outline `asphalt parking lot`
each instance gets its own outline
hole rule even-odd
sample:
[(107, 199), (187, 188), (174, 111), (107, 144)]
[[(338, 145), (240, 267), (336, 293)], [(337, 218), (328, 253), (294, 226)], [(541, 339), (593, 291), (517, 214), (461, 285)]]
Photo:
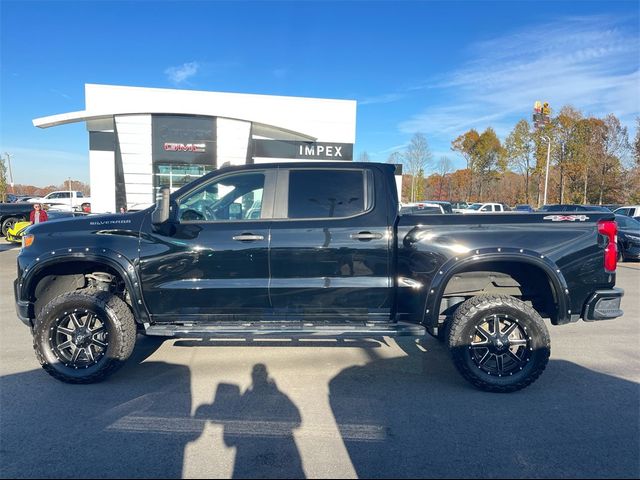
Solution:
[(389, 478), (426, 477), (469, 478), (640, 478), (640, 263), (623, 263), (618, 270), (618, 285), (625, 289), (623, 318), (611, 321), (551, 327), (552, 354), (548, 367), (539, 380), (525, 390), (511, 394), (493, 394), (476, 391), (455, 370), (444, 347), (434, 339), (406, 337), (350, 341), (265, 341), (261, 342), (162, 340), (139, 337), (135, 353), (123, 369), (104, 383), (85, 386), (65, 385), (48, 376), (40, 367), (32, 351), (30, 332), (15, 316), (12, 288), (18, 249), (0, 242), (0, 477), (116, 478), (141, 477), (167, 478), (226, 477)]

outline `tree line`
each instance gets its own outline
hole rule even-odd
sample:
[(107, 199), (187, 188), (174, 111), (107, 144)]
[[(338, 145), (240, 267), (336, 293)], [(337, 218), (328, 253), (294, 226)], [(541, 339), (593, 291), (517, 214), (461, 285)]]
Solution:
[(490, 201), (505, 203), (509, 205), (528, 204), (538, 208), (543, 203), (547, 157), (549, 153), (549, 168), (547, 192), (547, 203), (606, 204), (629, 204), (640, 203), (640, 118), (636, 118), (636, 136), (630, 143), (627, 129), (614, 114), (609, 114), (602, 118), (584, 115), (573, 106), (565, 106), (541, 128), (535, 128), (525, 119), (519, 120), (502, 143), (493, 128), (489, 127), (481, 133), (472, 128), (451, 141), (451, 148), (465, 159), (465, 168), (453, 171), (451, 159), (445, 155), (435, 162), (424, 133), (416, 133), (405, 150), (392, 153), (386, 162), (404, 164), (402, 200), (408, 202), (427, 199), (471, 202)]

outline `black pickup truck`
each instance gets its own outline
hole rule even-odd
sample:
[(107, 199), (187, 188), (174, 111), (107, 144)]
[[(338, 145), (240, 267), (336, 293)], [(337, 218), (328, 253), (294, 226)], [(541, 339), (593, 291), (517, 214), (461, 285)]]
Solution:
[(22, 221), (26, 221), (30, 218), (30, 213), (33, 209), (33, 203), (23, 202), (15, 202), (11, 203), (0, 203), (0, 230), (2, 237), (6, 237), (7, 232), (17, 223)]
[(18, 317), (32, 329), (36, 354), (44, 369), (58, 380), (73, 383), (95, 383), (115, 371), (132, 353), (137, 333), (169, 337), (339, 337), (431, 334), (446, 341), (455, 364), (464, 377), (481, 390), (511, 392), (529, 385), (543, 372), (550, 354), (549, 334), (543, 318), (556, 325), (621, 317), (620, 301), (624, 291), (615, 287), (616, 229), (613, 213), (587, 212), (553, 214), (399, 215), (393, 166), (381, 163), (272, 164), (222, 168), (171, 193), (162, 189), (156, 207), (131, 214), (96, 216), (34, 225), (23, 240), (14, 287)]

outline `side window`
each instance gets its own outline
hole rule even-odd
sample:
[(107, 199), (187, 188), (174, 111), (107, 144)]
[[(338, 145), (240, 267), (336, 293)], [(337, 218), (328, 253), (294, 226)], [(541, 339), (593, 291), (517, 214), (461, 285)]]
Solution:
[(178, 217), (181, 222), (198, 221), (207, 221), (207, 222), (260, 219), (262, 210), (262, 200), (265, 178), (263, 172), (250, 172), (231, 175), (219, 179), (215, 179), (182, 197), (179, 202), (178, 209)]
[(361, 170), (317, 170), (305, 169), (303, 170), (291, 170), (289, 176), (288, 218), (340, 218), (352, 216), (363, 212), (371, 207), (372, 197), (372, 181), (367, 182), (368, 186), (365, 190), (365, 178), (370, 177)]
[(71, 198), (71, 192), (62, 192), (59, 194), (59, 198)]
[(487, 206), (484, 206), (479, 210), (483, 212), (487, 212), (491, 211), (491, 206), (485, 205)]
[(82, 198), (84, 197), (82, 192), (76, 192), (76, 198)]

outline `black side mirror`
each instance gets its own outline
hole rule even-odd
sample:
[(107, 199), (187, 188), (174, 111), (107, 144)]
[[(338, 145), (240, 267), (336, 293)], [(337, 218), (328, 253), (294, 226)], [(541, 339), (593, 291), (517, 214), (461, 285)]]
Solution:
[(152, 223), (155, 225), (159, 225), (165, 223), (169, 219), (170, 207), (170, 192), (168, 187), (161, 187), (158, 196), (156, 200), (156, 204), (155, 208), (152, 213)]

